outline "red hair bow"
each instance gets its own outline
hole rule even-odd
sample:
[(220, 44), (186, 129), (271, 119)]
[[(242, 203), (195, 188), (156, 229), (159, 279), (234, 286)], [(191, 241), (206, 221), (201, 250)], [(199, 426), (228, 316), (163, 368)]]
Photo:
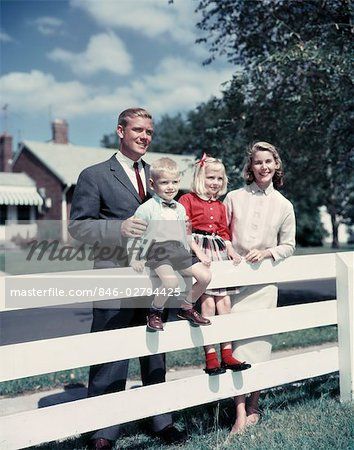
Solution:
[(202, 167), (204, 166), (206, 159), (210, 156), (208, 155), (204, 152), (201, 159), (199, 161), (198, 160), (196, 164), (198, 164)]

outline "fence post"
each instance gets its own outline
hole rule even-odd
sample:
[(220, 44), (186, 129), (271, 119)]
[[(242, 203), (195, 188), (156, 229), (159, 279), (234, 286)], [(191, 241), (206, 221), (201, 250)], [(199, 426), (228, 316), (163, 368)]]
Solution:
[(354, 308), (354, 252), (348, 253), (336, 253), (336, 281), (337, 297), (338, 319), (338, 333), (339, 355), (340, 400), (342, 402), (354, 401)]

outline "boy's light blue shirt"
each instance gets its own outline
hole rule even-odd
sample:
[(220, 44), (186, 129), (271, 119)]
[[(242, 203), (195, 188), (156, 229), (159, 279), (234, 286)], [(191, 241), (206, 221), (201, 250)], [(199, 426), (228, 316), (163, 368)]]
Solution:
[[(177, 205), (173, 210), (176, 214), (177, 218), (177, 227), (174, 227), (176, 220), (167, 220), (163, 216), (164, 209), (169, 207), (163, 206), (162, 202), (167, 202), (154, 193), (153, 197), (138, 207), (134, 215), (134, 217), (140, 218), (148, 223), (147, 229), (142, 237), (137, 239), (140, 241), (140, 246), (135, 246), (142, 248), (141, 258), (143, 258), (145, 254), (152, 242), (156, 242), (165, 241), (166, 239), (159, 240), (159, 229), (162, 225), (162, 234), (165, 239), (166, 233), (166, 227), (168, 224), (173, 225), (170, 240), (175, 240), (181, 242), (188, 251), (190, 249), (187, 242), (186, 223), (187, 216), (184, 206), (173, 199), (170, 203)], [(127, 247), (129, 250), (137, 238), (130, 238), (128, 241)]]

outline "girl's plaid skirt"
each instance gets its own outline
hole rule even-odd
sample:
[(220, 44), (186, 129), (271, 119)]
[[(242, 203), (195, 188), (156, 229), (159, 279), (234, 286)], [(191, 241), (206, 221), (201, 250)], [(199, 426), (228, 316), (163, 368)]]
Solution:
[[(196, 243), (211, 261), (217, 261), (228, 260), (228, 258), (226, 250), (226, 246), (224, 240), (220, 236), (216, 235), (202, 234), (198, 233), (199, 229), (195, 231), (193, 231), (192, 235)], [(219, 289), (214, 289), (206, 290), (206, 294), (214, 296), (223, 296), (228, 295), (229, 292), (224, 288)]]

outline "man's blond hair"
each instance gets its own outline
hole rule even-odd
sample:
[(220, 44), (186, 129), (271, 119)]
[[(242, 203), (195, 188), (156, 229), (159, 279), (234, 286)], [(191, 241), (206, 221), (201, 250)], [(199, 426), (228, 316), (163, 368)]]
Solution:
[(140, 117), (150, 119), (152, 120), (152, 115), (146, 110), (142, 108), (130, 108), (121, 112), (118, 118), (118, 126), (120, 125), (124, 127), (127, 125), (127, 118)]

